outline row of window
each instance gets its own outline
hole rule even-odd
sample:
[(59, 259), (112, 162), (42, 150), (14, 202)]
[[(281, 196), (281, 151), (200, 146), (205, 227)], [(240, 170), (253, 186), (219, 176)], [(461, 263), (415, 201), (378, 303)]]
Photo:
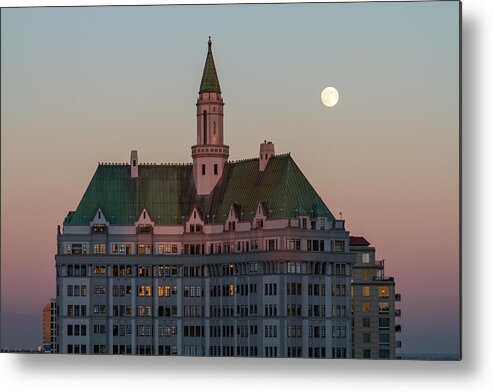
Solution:
[[(215, 285), (210, 288), (210, 297), (227, 296), (233, 296), (235, 292), (234, 285)], [(257, 284), (242, 284), (236, 286), (236, 293), (241, 296), (247, 296), (250, 294), (256, 294), (257, 290)], [(87, 296), (87, 286), (83, 285), (67, 285), (67, 296)], [(203, 297), (203, 286), (184, 286), (183, 297)], [(113, 285), (113, 297), (124, 297), (132, 294), (132, 287), (128, 285)], [(325, 296), (325, 284), (308, 284), (308, 296)], [(158, 288), (158, 297), (169, 297), (177, 294), (176, 286), (160, 286)], [(302, 287), (301, 283), (287, 283), (286, 295), (302, 295)], [(153, 286), (149, 285), (138, 285), (138, 296), (143, 297), (151, 297), (153, 292)], [(332, 296), (345, 296), (346, 292), (344, 284), (332, 284)], [(265, 295), (277, 295), (277, 284), (265, 284), (264, 289)], [(106, 294), (106, 285), (94, 285), (93, 290), (94, 294)], [(366, 296), (365, 291), (363, 286), (363, 296)]]
[[(120, 277), (167, 277), (178, 276), (178, 265), (159, 265), (154, 267), (150, 265), (115, 265), (109, 268), (105, 265), (94, 265), (90, 267), (93, 276), (107, 276), (108, 272), (112, 272), (111, 276)], [(223, 264), (219, 266), (209, 266), (211, 276), (231, 276), (247, 272), (245, 271), (239, 272), (238, 267), (233, 264)], [(182, 267), (182, 277), (200, 277), (204, 276), (204, 266), (191, 266), (187, 265)], [(66, 265), (66, 276), (87, 276), (87, 265)], [(326, 263), (306, 263), (306, 274), (326, 274)], [(349, 270), (345, 264), (336, 263), (331, 265), (331, 269), (332, 275), (346, 275)], [(286, 272), (290, 274), (301, 274), (301, 262), (288, 262)], [(273, 264), (266, 267), (268, 273), (279, 273), (279, 264)], [(250, 262), (249, 265), (250, 272), (258, 272), (258, 262)], [(61, 276), (61, 270), (57, 268), (57, 275)]]
[(85, 285), (67, 285), (67, 296), (87, 296), (87, 286)]
[[(379, 349), (379, 359), (389, 359), (390, 357), (390, 350), (388, 349)], [(372, 350), (370, 349), (363, 349), (363, 358), (368, 359), (370, 359), (372, 356)]]
[[(156, 254), (160, 255), (173, 254), (193, 255), (198, 254), (217, 254), (238, 252), (240, 253), (259, 250), (259, 244), (258, 240), (237, 240), (239, 241), (217, 242), (213, 242), (209, 244), (208, 252), (206, 252), (206, 243), (184, 243), (182, 250), (180, 245), (175, 243), (160, 243), (154, 248), (152, 243), (136, 244), (136, 254), (141, 255), (147, 255)], [(88, 255), (88, 243), (84, 242), (80, 243), (69, 243), (67, 245), (67, 254), (72, 255)], [(121, 254), (128, 255), (133, 254), (133, 243), (112, 243), (110, 249), (112, 254)], [(325, 240), (308, 239), (306, 242), (306, 251), (311, 252), (325, 252)], [(284, 250), (301, 251), (301, 239), (297, 238), (289, 238), (285, 240)], [(330, 240), (330, 252), (345, 252), (345, 240)], [(279, 250), (279, 243), (277, 239), (265, 239), (264, 250), (268, 251)], [(94, 243), (92, 247), (93, 254), (99, 255), (103, 255), (107, 253), (107, 247), (106, 243)], [(194, 233), (201, 233), (203, 229), (201, 225), (192, 223), (189, 227), (189, 232)], [(235, 222), (229, 222), (228, 230), (235, 230)]]
[[(214, 357), (221, 356), (235, 356), (234, 346), (209, 346), (209, 355)], [(258, 357), (258, 346), (236, 346), (236, 356), (245, 357)], [(308, 346), (308, 358), (326, 358), (326, 348)], [(184, 356), (204, 356), (204, 348), (201, 346), (184, 346)], [(163, 345), (158, 345), (158, 355), (177, 355), (177, 346)], [(71, 344), (67, 346), (67, 352), (71, 354), (87, 354), (87, 345), (73, 345)], [(131, 345), (113, 345), (112, 354), (123, 354), (130, 355), (132, 352)], [(153, 346), (147, 345), (138, 345), (135, 352), (139, 355), (154, 355), (154, 350)], [(288, 346), (287, 351), (287, 357), (302, 357), (302, 347), (298, 346)], [(332, 358), (346, 358), (346, 347), (332, 347)], [(265, 346), (264, 351), (264, 357), (278, 357), (278, 346)], [(93, 345), (93, 352), (96, 354), (106, 354), (106, 344)], [(390, 350), (379, 350), (379, 359), (386, 359), (390, 358)], [(366, 348), (363, 352), (363, 358), (371, 358), (371, 350)]]
[(67, 327), (67, 336), (86, 336), (87, 334), (87, 326), (84, 324), (68, 324)]
[[(225, 325), (217, 326), (213, 325), (209, 327), (209, 337), (235, 337), (235, 327), (232, 325)], [(258, 332), (258, 325), (243, 325), (236, 327), (236, 336), (241, 337), (257, 336)], [(183, 326), (183, 332), (185, 337), (204, 337), (204, 326)], [(114, 337), (132, 336), (132, 325), (114, 325), (112, 333)], [(158, 337), (170, 337), (177, 334), (177, 329), (176, 325), (159, 325), (157, 331)], [(326, 338), (326, 326), (314, 326), (310, 325), (308, 328), (308, 338)], [(69, 324), (67, 327), (67, 336), (86, 336), (86, 325), (75, 325)], [(277, 325), (264, 325), (264, 338), (276, 338), (278, 335), (278, 329)], [(302, 325), (289, 325), (287, 328), (287, 337), (302, 337)], [(153, 325), (137, 325), (137, 336), (153, 336)], [(332, 338), (337, 339), (346, 338), (346, 326), (332, 326)], [(106, 325), (94, 325), (94, 334), (106, 334)], [(379, 334), (380, 339), (379, 343), (383, 345), (389, 344), (390, 340), (389, 334)], [(366, 342), (365, 337), (370, 334), (364, 334), (364, 339), (364, 343), (370, 343), (369, 338)]]
[[(390, 290), (388, 286), (379, 286), (378, 289), (378, 298), (383, 299), (388, 299), (389, 297), (389, 292)], [(362, 286), (361, 289), (363, 298), (364, 297), (369, 297), (370, 295), (371, 287), (369, 286)]]
[[(217, 306), (213, 305), (210, 308), (211, 317), (234, 317), (234, 307), (230, 305)], [(237, 305), (236, 314), (244, 317), (257, 314), (257, 304), (251, 304), (249, 305)], [(124, 305), (114, 305), (112, 308), (112, 316), (119, 317), (132, 316), (132, 306)], [(67, 305), (67, 315), (75, 317), (86, 316), (86, 305)], [(204, 313), (202, 306), (192, 306), (186, 305), (184, 308), (184, 317), (202, 317)], [(325, 305), (308, 305), (308, 317), (326, 317)], [(158, 306), (158, 317), (169, 317), (177, 315), (177, 306)], [(299, 304), (287, 304), (287, 316), (302, 317), (302, 306)], [(274, 304), (264, 304), (264, 316), (269, 317), (276, 317), (278, 314), (278, 307)], [(332, 305), (332, 317), (346, 317), (346, 305)], [(148, 317), (152, 316), (152, 305), (139, 305), (137, 308), (138, 316), (144, 317)], [(93, 314), (98, 315), (106, 315), (106, 305), (102, 304), (97, 304), (93, 306)]]
[[(379, 302), (378, 305), (378, 310), (379, 314), (388, 314), (390, 309), (390, 305), (389, 302)], [(371, 303), (368, 301), (363, 301), (361, 305), (361, 311), (365, 313), (370, 312), (371, 308)]]
[[(381, 333), (377, 336), (379, 337), (378, 341), (380, 345), (389, 345), (390, 343), (390, 335), (387, 333)], [(371, 334), (369, 333), (363, 333), (363, 343), (366, 344), (370, 344), (371, 342)]]

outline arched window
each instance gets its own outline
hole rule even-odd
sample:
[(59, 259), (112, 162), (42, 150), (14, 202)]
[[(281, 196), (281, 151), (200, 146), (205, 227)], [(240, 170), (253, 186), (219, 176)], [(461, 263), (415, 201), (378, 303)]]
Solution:
[(207, 111), (204, 111), (203, 118), (203, 144), (207, 144)]

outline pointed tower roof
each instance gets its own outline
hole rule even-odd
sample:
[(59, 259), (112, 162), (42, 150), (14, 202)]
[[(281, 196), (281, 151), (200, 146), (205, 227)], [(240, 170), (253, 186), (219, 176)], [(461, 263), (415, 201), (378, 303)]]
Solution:
[(212, 45), (211, 38), (209, 35), (208, 47), (208, 51), (201, 82), (199, 93), (208, 92), (214, 92), (221, 93), (220, 87), (219, 80), (217, 75), (213, 57), (211, 47)]

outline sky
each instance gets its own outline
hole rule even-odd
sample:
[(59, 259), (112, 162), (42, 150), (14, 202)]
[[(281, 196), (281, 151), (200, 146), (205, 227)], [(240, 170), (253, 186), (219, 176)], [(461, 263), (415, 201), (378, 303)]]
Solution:
[[(272, 140), (278, 153), (289, 152), (336, 217), (341, 212), (352, 235), (363, 235), (376, 247), (378, 259), (386, 259), (386, 275), (396, 277), (396, 291), (401, 294), (402, 353), (458, 353), (459, 347), (459, 14), (458, 2), (390, 3), (162, 6), (5, 9), (1, 12), (1, 276), (2, 346), (33, 347), (41, 345), (41, 309), (55, 293), (56, 228), (79, 202), (99, 162), (128, 162), (131, 149), (138, 149), (140, 162), (191, 162), (191, 148), (196, 138), (195, 104), (207, 50), (208, 35), (212, 36), (214, 57), (225, 103), (225, 141), (230, 147), (230, 160), (256, 157), (262, 140)], [(320, 92), (329, 85), (337, 88), (341, 97), (336, 107), (328, 108), (321, 103)]]

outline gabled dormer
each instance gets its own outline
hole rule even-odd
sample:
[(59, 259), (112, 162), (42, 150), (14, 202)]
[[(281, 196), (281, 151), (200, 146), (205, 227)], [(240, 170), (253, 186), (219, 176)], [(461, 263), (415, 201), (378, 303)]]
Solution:
[(153, 232), (154, 222), (149, 215), (146, 209), (144, 208), (139, 216), (138, 220), (135, 222), (136, 230), (137, 234), (150, 234)]
[(203, 230), (204, 223), (203, 214), (200, 210), (199, 208), (194, 208), (187, 222), (186, 223), (186, 232), (195, 233), (201, 233)]
[(226, 220), (224, 229), (227, 231), (235, 231), (239, 221), (240, 221), (241, 215), (241, 207), (239, 204), (233, 203), (230, 207), (227, 218)]
[(102, 211), (100, 207), (96, 213), (93, 219), (90, 223), (91, 229), (91, 233), (107, 233), (109, 224), (108, 220), (107, 220)]
[(265, 221), (268, 217), (268, 207), (266, 202), (260, 202), (257, 207), (255, 214), (253, 218), (252, 227), (255, 228), (263, 228), (265, 223)]

